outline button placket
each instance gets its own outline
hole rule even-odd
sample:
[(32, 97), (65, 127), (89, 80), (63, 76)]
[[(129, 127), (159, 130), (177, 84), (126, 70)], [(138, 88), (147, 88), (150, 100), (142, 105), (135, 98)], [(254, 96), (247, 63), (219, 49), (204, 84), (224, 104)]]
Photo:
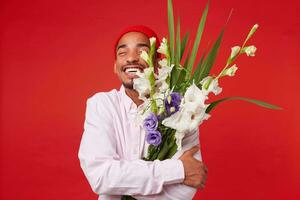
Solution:
[(140, 139), (140, 135), (139, 126), (134, 122), (137, 112), (136, 108), (131, 108), (129, 112), (130, 116), (130, 125), (132, 140), (132, 144), (133, 146), (131, 147), (132, 151), (132, 155), (134, 159), (138, 159), (139, 158), (139, 154), (140, 144), (139, 145)]

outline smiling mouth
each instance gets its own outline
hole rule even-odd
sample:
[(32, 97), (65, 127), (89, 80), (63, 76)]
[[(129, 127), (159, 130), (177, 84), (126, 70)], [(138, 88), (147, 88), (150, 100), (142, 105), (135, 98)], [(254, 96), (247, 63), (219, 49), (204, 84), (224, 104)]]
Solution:
[(124, 72), (125, 72), (132, 75), (137, 75), (137, 73), (139, 73), (143, 72), (143, 68), (140, 66), (129, 66), (124, 68)]

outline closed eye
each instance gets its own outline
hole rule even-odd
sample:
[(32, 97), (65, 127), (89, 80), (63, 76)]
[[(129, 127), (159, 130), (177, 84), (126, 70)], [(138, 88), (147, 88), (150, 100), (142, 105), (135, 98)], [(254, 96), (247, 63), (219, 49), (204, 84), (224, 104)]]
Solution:
[(122, 56), (126, 54), (126, 52), (119, 52), (118, 55), (121, 56)]

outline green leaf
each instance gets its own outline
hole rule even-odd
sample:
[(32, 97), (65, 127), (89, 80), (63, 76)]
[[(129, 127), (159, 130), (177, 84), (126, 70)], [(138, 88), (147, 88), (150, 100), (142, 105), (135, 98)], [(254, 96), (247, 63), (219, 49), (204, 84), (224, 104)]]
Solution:
[(173, 9), (173, 5), (172, 0), (168, 0), (168, 22), (169, 36), (170, 52), (171, 59), (171, 63), (175, 62), (174, 61), (174, 33), (175, 35), (174, 26), (174, 20)]
[(176, 33), (176, 52), (175, 65), (178, 66), (179, 66), (180, 62), (181, 54), (181, 44), (180, 29), (180, 18), (178, 17), (177, 25), (176, 30), (177, 28)]
[(195, 61), (198, 49), (202, 35), (205, 24), (208, 11), (209, 3), (207, 3), (206, 7), (203, 13), (200, 21), (199, 24), (195, 40), (193, 48), (191, 54), (190, 60), (189, 60), (187, 68), (190, 73), (186, 75), (189, 77), (191, 76), (192, 68), (193, 70), (194, 61)]
[(187, 32), (184, 37), (181, 43), (180, 58), (180, 62), (182, 58), (185, 51), (185, 50), (189, 36), (189, 32)]
[(175, 65), (172, 70), (171, 74), (171, 78), (170, 87), (172, 88), (174, 84), (175, 84), (178, 79), (181, 70), (178, 67), (180, 66), (181, 50), (180, 32), (180, 18), (178, 18), (177, 28), (176, 35), (176, 50)]
[(203, 61), (205, 56), (205, 51), (204, 51), (197, 65), (197, 68), (196, 68), (194, 73), (192, 79), (195, 80), (196, 83), (198, 83), (197, 77), (199, 77), (202, 65), (203, 65)]
[(187, 71), (186, 67), (190, 56), (190, 52), (188, 52), (188, 53), (183, 66), (177, 81), (176, 82), (175, 87), (176, 85), (175, 90), (176, 91), (178, 91), (180, 88), (182, 83), (185, 82), (186, 78)]
[(203, 64), (203, 67), (201, 67), (200, 72), (198, 76), (195, 76), (196, 80), (196, 84), (197, 84), (204, 78), (208, 75), (214, 63), (220, 46), (224, 32), (224, 29), (222, 29), (221, 33), (219, 35), (217, 40), (214, 44), (212, 48), (208, 54), (208, 55), (205, 60)]
[(190, 51), (188, 51), (188, 53), (184, 63), (183, 68), (186, 68), (187, 69), (188, 62), (190, 58)]
[(213, 108), (214, 110), (215, 106), (222, 102), (230, 100), (241, 100), (249, 102), (257, 105), (263, 107), (276, 110), (280, 110), (283, 109), (279, 107), (275, 105), (274, 105), (261, 101), (247, 98), (241, 97), (228, 97), (226, 98), (220, 99), (211, 103), (207, 108), (206, 111), (206, 113), (209, 113)]
[(180, 75), (182, 70), (181, 67), (175, 65), (172, 70), (171, 73), (170, 88), (172, 88), (176, 83)]

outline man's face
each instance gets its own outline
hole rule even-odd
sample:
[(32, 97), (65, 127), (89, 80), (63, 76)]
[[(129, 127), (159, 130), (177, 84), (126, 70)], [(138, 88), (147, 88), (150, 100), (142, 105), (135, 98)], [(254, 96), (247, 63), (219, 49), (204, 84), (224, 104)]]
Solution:
[(150, 42), (147, 36), (142, 33), (138, 32), (130, 32), (123, 35), (119, 41), (117, 46), (116, 53), (116, 58), (114, 68), (115, 73), (117, 74), (119, 78), (122, 82), (125, 88), (133, 89), (133, 79), (138, 77), (136, 74), (137, 71), (143, 72), (144, 68), (148, 67), (147, 63), (139, 56), (143, 50), (149, 53)]

